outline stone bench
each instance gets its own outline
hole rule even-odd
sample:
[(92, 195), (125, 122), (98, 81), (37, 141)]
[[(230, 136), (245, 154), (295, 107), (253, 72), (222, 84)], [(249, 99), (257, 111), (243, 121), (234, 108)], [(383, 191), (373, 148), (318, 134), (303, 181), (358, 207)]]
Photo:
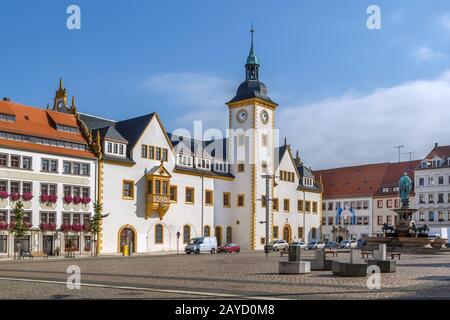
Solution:
[(44, 258), (48, 259), (48, 255), (42, 251), (33, 251), (35, 252), (31, 252), (30, 258), (32, 259), (36, 257), (37, 258)]
[(374, 265), (378, 266), (380, 268), (380, 272), (383, 273), (395, 273), (396, 271), (396, 261), (388, 260), (368, 260), (368, 264), (369, 266)]
[(401, 258), (401, 253), (396, 252), (392, 252), (387, 254), (391, 257), (391, 260), (394, 260), (395, 256), (396, 258), (397, 256), (399, 261)]
[(372, 251), (362, 251), (361, 253), (361, 257), (363, 258), (367, 257), (365, 258), (369, 258), (369, 255), (373, 256), (371, 257), (374, 258), (374, 252)]
[(335, 275), (346, 277), (366, 277), (367, 275), (367, 270), (368, 264), (364, 263), (347, 263), (335, 261), (333, 261), (332, 264), (332, 273)]

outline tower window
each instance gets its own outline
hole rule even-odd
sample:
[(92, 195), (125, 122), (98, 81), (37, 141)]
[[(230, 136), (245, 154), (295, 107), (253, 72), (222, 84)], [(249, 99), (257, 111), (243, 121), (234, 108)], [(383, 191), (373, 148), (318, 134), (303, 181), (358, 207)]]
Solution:
[(237, 197), (237, 206), (240, 207), (244, 207), (245, 201), (244, 195), (243, 194), (239, 194)]
[(268, 135), (266, 134), (262, 134), (261, 141), (262, 141), (262, 145), (263, 147), (267, 147), (268, 143)]

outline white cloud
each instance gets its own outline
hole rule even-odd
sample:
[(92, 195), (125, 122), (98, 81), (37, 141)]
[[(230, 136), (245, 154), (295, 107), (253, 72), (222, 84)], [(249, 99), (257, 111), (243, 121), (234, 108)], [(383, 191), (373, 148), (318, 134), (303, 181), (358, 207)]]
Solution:
[[(415, 157), (423, 157), (437, 142), (450, 145), (450, 70), (435, 79), (407, 82), (388, 88), (378, 89), (368, 95), (359, 95), (353, 90), (349, 90), (340, 97), (333, 97), (310, 104), (298, 104), (294, 101), (277, 107), (276, 125), (280, 130), (280, 139), (286, 136), (293, 149), (300, 148), (300, 155), (306, 164), (316, 169), (340, 166), (389, 161), (397, 161), (397, 152), (393, 147), (397, 145), (405, 145), (404, 152), (415, 151)], [(187, 73), (176, 73), (154, 76), (145, 83), (145, 87), (153, 93), (166, 96), (169, 105), (173, 107), (173, 119), (163, 119), (167, 128), (191, 128), (194, 120), (203, 120), (204, 128), (226, 128), (228, 124), (227, 109), (224, 103), (233, 96), (238, 84), (233, 81), (205, 74)], [(403, 160), (408, 160), (409, 156), (403, 154)]]
[(445, 57), (445, 55), (441, 52), (436, 51), (426, 46), (422, 46), (417, 48), (413, 51), (413, 54), (414, 58), (418, 61), (426, 61)]
[(447, 31), (450, 32), (450, 15), (449, 13), (445, 13), (447, 14), (444, 14), (438, 19), (439, 25)]
[(227, 117), (227, 110), (225, 104), (230, 98), (236, 89), (236, 84), (229, 80), (208, 74), (184, 72), (182, 73), (168, 73), (154, 76), (148, 79), (143, 85), (150, 93), (163, 96), (173, 110), (172, 114), (176, 117), (172, 119), (167, 119), (171, 128), (192, 128), (193, 121), (200, 120), (212, 127), (225, 129), (228, 123), (224, 117)]
[[(282, 129), (279, 135), (288, 137), (288, 141), (293, 147), (299, 147), (301, 155), (306, 163), (314, 168), (321, 168), (377, 162), (397, 161), (397, 151), (392, 147), (403, 144), (406, 148), (402, 151), (415, 151), (415, 157), (423, 157), (433, 146), (435, 141), (443, 144), (450, 143), (450, 112), (448, 111), (450, 102), (450, 70), (441, 76), (433, 80), (421, 80), (400, 84), (393, 87), (377, 90), (370, 94), (362, 96), (346, 96), (333, 98), (307, 105), (300, 105), (280, 106), (278, 110), (278, 126)], [(403, 155), (403, 160), (408, 160), (409, 156)]]

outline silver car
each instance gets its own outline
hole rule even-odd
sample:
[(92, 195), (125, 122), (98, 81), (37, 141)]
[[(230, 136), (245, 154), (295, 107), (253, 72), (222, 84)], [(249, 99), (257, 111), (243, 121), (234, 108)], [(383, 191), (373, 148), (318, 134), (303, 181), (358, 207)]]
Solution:
[(274, 240), (270, 242), (268, 246), (269, 252), (270, 250), (277, 251), (284, 250), (288, 250), (289, 246), (289, 244), (284, 240)]

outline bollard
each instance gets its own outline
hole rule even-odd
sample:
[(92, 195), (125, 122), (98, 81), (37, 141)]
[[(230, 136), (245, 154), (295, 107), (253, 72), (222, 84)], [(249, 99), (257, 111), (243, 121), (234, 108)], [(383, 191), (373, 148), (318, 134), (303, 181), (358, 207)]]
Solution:
[(301, 260), (301, 250), (300, 246), (290, 246), (289, 249), (289, 261), (292, 262), (296, 262)]

